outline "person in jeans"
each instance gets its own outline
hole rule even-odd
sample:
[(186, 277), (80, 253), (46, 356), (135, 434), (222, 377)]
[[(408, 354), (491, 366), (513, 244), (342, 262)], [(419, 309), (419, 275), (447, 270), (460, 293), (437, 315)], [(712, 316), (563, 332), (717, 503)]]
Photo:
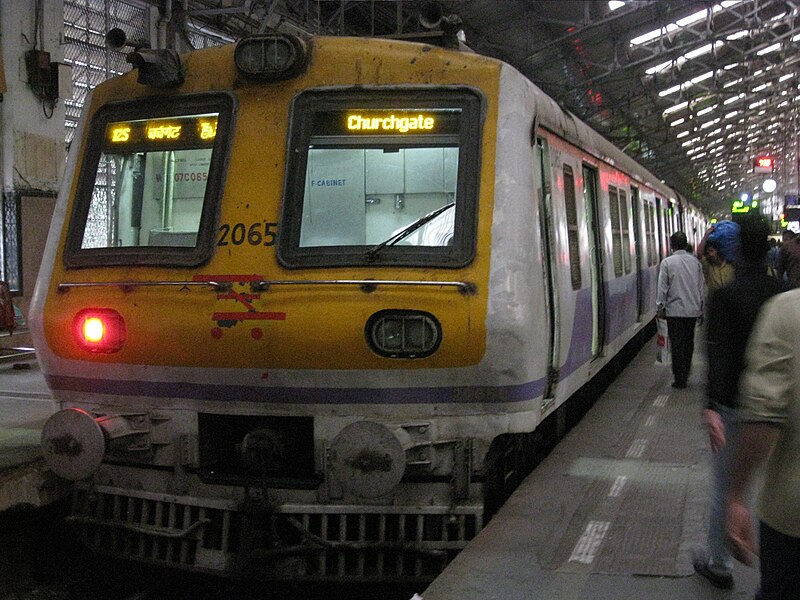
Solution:
[(707, 314), (706, 333), (708, 360), (707, 403), (702, 415), (708, 431), (712, 453), (712, 480), (709, 513), (708, 552), (696, 552), (693, 561), (695, 571), (710, 581), (714, 586), (724, 589), (733, 587), (733, 560), (726, 546), (726, 499), (738, 432), (735, 416), (740, 377), (744, 368), (744, 359), (746, 344), (760, 308), (768, 299), (786, 289), (783, 283), (768, 274), (766, 260), (768, 249), (769, 224), (761, 218), (748, 216), (740, 222), (740, 259), (736, 265), (734, 280), (728, 285), (715, 290), (710, 296)]
[(678, 231), (669, 236), (672, 254), (663, 260), (659, 268), (657, 301), (656, 305), (659, 318), (666, 318), (672, 353), (672, 370), (674, 378), (673, 387), (681, 389), (686, 387), (694, 349), (694, 333), (697, 320), (703, 316), (704, 280), (700, 261), (694, 256), (686, 252), (687, 240), (685, 233)]
[[(742, 378), (737, 417), (740, 423), (740, 436), (728, 496), (728, 536), (734, 557), (750, 565), (758, 552), (760, 567), (760, 586), (756, 600), (795, 600), (800, 592), (800, 467), (800, 302), (800, 289), (793, 289), (770, 299), (763, 307), (756, 321), (746, 353), (746, 368)], [(760, 545), (756, 544), (748, 503), (749, 484), (757, 467), (766, 461), (766, 470), (758, 501), (759, 535)]]

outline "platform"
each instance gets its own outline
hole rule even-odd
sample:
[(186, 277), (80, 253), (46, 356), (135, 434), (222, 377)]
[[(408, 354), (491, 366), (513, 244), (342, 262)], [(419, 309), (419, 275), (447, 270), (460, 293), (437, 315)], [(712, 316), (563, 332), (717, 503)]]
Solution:
[(0, 362), (0, 512), (13, 508), (43, 506), (60, 498), (67, 492), (64, 482), (59, 481), (44, 469), (39, 446), (42, 426), (46, 420), (56, 409), (56, 404), (52, 398), (37, 364), (34, 353), (30, 351), (11, 355), (6, 353)]
[(758, 571), (737, 563), (734, 572), (736, 588), (725, 593), (694, 573), (690, 559), (694, 548), (705, 548), (710, 454), (706, 433), (701, 421), (706, 373), (703, 337), (699, 334), (688, 389), (673, 390), (670, 367), (655, 363), (655, 342), (648, 343), (581, 421), (522, 484), (487, 526), (421, 595), (426, 600), (668, 600), (732, 598), (752, 599), (758, 583)]

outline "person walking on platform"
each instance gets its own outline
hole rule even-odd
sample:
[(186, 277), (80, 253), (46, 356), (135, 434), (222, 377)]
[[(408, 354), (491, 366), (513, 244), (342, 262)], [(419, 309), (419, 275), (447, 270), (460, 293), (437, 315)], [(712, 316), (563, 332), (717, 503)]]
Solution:
[(710, 298), (715, 290), (725, 286), (732, 282), (734, 278), (735, 271), (733, 263), (728, 261), (720, 250), (717, 242), (713, 239), (708, 239), (716, 232), (716, 226), (712, 225), (705, 234), (698, 247), (698, 256), (700, 257), (707, 293)]
[(778, 275), (787, 281), (791, 287), (800, 287), (800, 236), (790, 230), (784, 230), (782, 238), (782, 242), (779, 253), (779, 260)]
[[(741, 429), (728, 496), (727, 530), (733, 555), (747, 564), (752, 564), (757, 551), (760, 559), (760, 589), (756, 596), (757, 600), (795, 600), (800, 594), (800, 452), (800, 310), (800, 289), (794, 289), (769, 299), (759, 314), (748, 345), (737, 414)], [(756, 468), (765, 461), (766, 470), (758, 502), (760, 548), (758, 552), (747, 500), (748, 489)]]
[(746, 344), (760, 307), (770, 298), (786, 289), (783, 283), (768, 274), (766, 267), (769, 229), (768, 223), (759, 217), (747, 217), (740, 222), (740, 259), (736, 264), (734, 281), (710, 293), (707, 312), (706, 331), (708, 362), (707, 403), (703, 413), (703, 419), (707, 428), (712, 452), (712, 476), (709, 511), (710, 518), (706, 552), (696, 552), (692, 563), (696, 572), (706, 578), (716, 587), (729, 590), (734, 584), (732, 574), (733, 560), (726, 546), (726, 497), (737, 437), (735, 411), (739, 390), (740, 377), (743, 370)]
[(685, 232), (678, 231), (669, 236), (672, 254), (663, 260), (659, 268), (657, 302), (657, 317), (666, 319), (672, 354), (673, 387), (681, 389), (686, 387), (694, 349), (694, 332), (697, 321), (703, 315), (704, 283), (701, 264), (698, 259), (685, 251), (687, 240)]

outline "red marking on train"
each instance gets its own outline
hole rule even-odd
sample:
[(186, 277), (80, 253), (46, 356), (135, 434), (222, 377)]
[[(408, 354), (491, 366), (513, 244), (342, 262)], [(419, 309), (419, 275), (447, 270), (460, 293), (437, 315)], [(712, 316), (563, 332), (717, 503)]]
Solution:
[(231, 293), (218, 294), (216, 299), (232, 299), (237, 301), (244, 305), (249, 311), (256, 311), (255, 307), (250, 301), (255, 299), (259, 299), (261, 295), (255, 294), (248, 294), (231, 292)]
[(224, 293), (217, 294), (217, 299), (235, 299), (242, 302), (246, 301), (250, 301), (255, 299), (259, 299), (261, 295), (259, 294), (238, 293), (232, 292)]
[(211, 335), (211, 336), (216, 339), (220, 339), (222, 337), (223, 333), (222, 329), (218, 327), (212, 328)]
[(251, 333), (251, 337), (256, 340), (262, 339), (263, 335), (263, 330), (260, 328), (253, 328), (250, 333)]
[(281, 321), (286, 319), (286, 313), (282, 312), (215, 312), (212, 316), (212, 320), (217, 321), (230, 321), (235, 320), (239, 321), (246, 320), (279, 320)]

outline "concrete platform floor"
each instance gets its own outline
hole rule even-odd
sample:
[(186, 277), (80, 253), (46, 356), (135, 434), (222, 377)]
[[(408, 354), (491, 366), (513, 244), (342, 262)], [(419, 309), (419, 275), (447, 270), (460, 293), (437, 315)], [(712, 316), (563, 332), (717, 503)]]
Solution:
[(41, 428), (46, 420), (57, 408), (45, 383), (34, 355), (30, 354), (24, 357), (0, 361), (0, 512), (12, 508), (43, 506), (62, 497), (68, 491), (64, 483), (59, 481), (44, 469), (40, 451)]
[(691, 562), (692, 550), (704, 547), (708, 520), (709, 445), (700, 415), (704, 404), (705, 352), (699, 333), (688, 389), (673, 390), (670, 367), (655, 363), (655, 340), (648, 344), (554, 451), (522, 484), (491, 522), (421, 595), (426, 600), (663, 600), (752, 598), (758, 583), (758, 571), (739, 564), (735, 566), (736, 589), (722, 592), (694, 573)]

